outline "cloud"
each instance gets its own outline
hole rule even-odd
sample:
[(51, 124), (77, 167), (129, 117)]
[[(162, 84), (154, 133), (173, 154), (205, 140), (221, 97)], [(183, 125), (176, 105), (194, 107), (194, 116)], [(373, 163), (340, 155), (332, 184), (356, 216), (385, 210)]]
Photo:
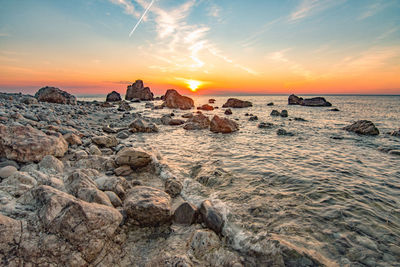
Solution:
[(291, 48), (287, 48), (282, 50), (273, 52), (268, 55), (267, 58), (271, 60), (285, 64), (285, 66), (295, 74), (296, 74), (303, 77), (308, 80), (312, 80), (316, 77), (314, 73), (304, 67), (303, 65), (296, 62), (288, 58), (286, 54), (289, 51), (293, 49)]
[(127, 14), (132, 15), (136, 17), (139, 17), (140, 15), (140, 13), (136, 11), (134, 5), (128, 0), (108, 0), (112, 3), (120, 6), (124, 8), (124, 12)]
[(297, 7), (289, 16), (289, 22), (296, 22), (320, 12), (321, 12), (334, 6), (344, 3), (347, 0), (302, 0), (302, 1)]
[(378, 1), (374, 3), (373, 3), (366, 7), (364, 11), (360, 15), (357, 19), (359, 20), (363, 20), (373, 16), (375, 15), (386, 8), (394, 3), (395, 2), (385, 1)]

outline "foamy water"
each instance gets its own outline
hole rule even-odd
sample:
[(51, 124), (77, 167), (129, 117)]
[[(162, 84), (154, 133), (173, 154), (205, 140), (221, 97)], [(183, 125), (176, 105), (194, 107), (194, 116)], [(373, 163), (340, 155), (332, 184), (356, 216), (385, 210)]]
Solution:
[[(242, 109), (232, 109), (231, 119), (238, 119), (241, 131), (226, 135), (212, 133), (208, 130), (188, 131), (179, 126), (159, 126), (161, 132), (154, 134), (135, 134), (128, 139), (135, 144), (146, 143), (158, 151), (174, 172), (186, 179), (184, 196), (195, 202), (207, 197), (212, 199), (224, 210), (229, 222), (226, 231), (230, 233), (237, 247), (250, 235), (259, 237), (264, 235), (306, 252), (328, 265), (375, 266), (400, 266), (400, 156), (381, 152), (386, 149), (400, 150), (400, 138), (384, 134), (400, 127), (400, 96), (329, 96), (325, 97), (341, 112), (328, 111), (330, 108), (287, 106), (287, 96), (241, 96), (240, 99), (251, 101), (254, 107)], [(346, 125), (361, 118), (373, 121), (382, 133), (378, 137), (360, 136), (341, 130)], [(220, 173), (223, 180), (208, 186), (201, 185), (192, 179), (191, 174), (195, 166), (205, 169), (221, 168)], [(158, 118), (173, 111), (145, 109), (143, 103), (131, 103), (141, 115)], [(288, 110), (289, 118), (273, 117), (269, 115), (272, 109)], [(270, 122), (276, 126), (270, 129), (257, 128), (258, 122)], [(276, 131), (280, 128), (292, 132), (295, 136), (277, 136)], [(196, 97), (195, 105), (206, 104), (209, 97)], [(214, 114), (223, 115), (224, 108), (204, 113), (210, 117)], [(228, 97), (218, 97), (214, 105), (221, 107)], [(247, 112), (258, 116), (259, 121), (248, 121)], [(174, 110), (177, 118), (188, 111)], [(300, 117), (308, 121), (295, 121), (293, 117)], [(270, 102), (274, 102), (275, 106), (266, 106)]]

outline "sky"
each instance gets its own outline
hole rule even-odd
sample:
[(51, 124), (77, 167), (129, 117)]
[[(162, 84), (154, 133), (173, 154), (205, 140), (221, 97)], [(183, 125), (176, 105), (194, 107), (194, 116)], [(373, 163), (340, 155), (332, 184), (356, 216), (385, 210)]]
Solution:
[(174, 88), (185, 94), (228, 94), (232, 93), (269, 94), (400, 94), (400, 1), (396, 0), (218, 0), (72, 0), (65, 1), (47, 0), (0, 0), (0, 91), (34, 93), (43, 86), (54, 86), (75, 94), (105, 94), (114, 90), (124, 94), (128, 85), (139, 78), (157, 95), (163, 94), (166, 89)]

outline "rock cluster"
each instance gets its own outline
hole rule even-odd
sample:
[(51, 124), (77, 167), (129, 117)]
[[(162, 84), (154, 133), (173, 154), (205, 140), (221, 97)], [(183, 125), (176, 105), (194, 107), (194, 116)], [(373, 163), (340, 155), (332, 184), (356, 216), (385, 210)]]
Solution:
[(128, 86), (127, 89), (125, 97), (126, 101), (127, 100), (137, 99), (145, 101), (153, 100), (154, 98), (154, 96), (149, 87), (144, 87), (143, 82), (142, 80), (136, 80), (133, 84)]
[(312, 107), (321, 107), (325, 106), (328, 107), (333, 105), (331, 103), (326, 101), (325, 98), (321, 97), (317, 97), (308, 99), (304, 99), (293, 94), (288, 97), (288, 104), (291, 105), (311, 106)]

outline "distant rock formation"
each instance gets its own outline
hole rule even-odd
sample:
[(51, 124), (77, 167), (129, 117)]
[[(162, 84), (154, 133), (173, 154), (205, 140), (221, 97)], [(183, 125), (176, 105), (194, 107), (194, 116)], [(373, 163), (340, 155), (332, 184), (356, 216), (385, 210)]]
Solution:
[(226, 108), (240, 108), (251, 107), (252, 105), (252, 103), (248, 101), (245, 101), (234, 98), (229, 98), (227, 102), (221, 107)]
[(51, 87), (46, 86), (42, 88), (36, 92), (35, 97), (39, 102), (47, 102), (52, 103), (67, 104), (76, 105), (76, 97), (72, 95), (65, 91), (60, 90), (59, 88)]
[(288, 100), (288, 104), (291, 105), (296, 105), (307, 106), (316, 107), (331, 106), (333, 105), (329, 102), (324, 99), (326, 98), (321, 97), (317, 97), (308, 99), (304, 99), (293, 94), (289, 96)]
[(142, 80), (136, 80), (133, 84), (128, 86), (127, 89), (125, 97), (126, 100), (137, 99), (145, 101), (154, 100), (154, 96), (149, 87), (144, 87), (143, 82)]
[(165, 107), (172, 108), (178, 108), (182, 110), (186, 110), (190, 109), (194, 107), (194, 102), (191, 98), (184, 96), (180, 95), (177, 91), (173, 89), (169, 89), (166, 93), (163, 98), (164, 100), (163, 106)]
[(107, 102), (117, 102), (122, 100), (121, 96), (118, 92), (114, 91), (110, 92), (112, 93), (107, 94), (106, 101)]
[(376, 127), (373, 122), (366, 120), (359, 120), (350, 125), (343, 128), (344, 130), (352, 132), (363, 135), (379, 135), (379, 131)]

